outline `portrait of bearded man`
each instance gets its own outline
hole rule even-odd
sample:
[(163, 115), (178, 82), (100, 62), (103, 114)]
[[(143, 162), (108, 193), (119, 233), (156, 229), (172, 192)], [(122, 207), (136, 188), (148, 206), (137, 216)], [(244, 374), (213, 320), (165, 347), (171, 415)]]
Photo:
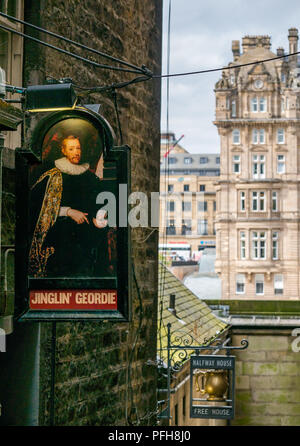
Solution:
[(42, 163), (44, 172), (40, 174), (32, 186), (30, 199), (31, 205), (32, 239), (29, 257), (29, 273), (34, 277), (97, 277), (108, 272), (107, 237), (108, 229), (105, 211), (99, 209), (96, 203), (96, 198), (103, 188), (103, 181), (91, 170), (88, 162), (82, 163), (82, 147), (79, 137), (73, 135), (69, 135), (61, 141), (61, 157), (56, 159), (52, 164)]

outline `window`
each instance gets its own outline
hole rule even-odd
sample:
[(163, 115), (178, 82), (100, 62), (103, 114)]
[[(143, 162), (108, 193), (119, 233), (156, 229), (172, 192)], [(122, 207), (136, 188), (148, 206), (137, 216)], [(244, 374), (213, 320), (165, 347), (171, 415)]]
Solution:
[(233, 155), (233, 173), (237, 173), (236, 174), (240, 173), (240, 155)]
[(229, 110), (230, 108), (230, 100), (227, 96), (226, 98), (226, 109)]
[(274, 295), (283, 294), (283, 275), (281, 274), (275, 274), (274, 277)]
[(264, 293), (264, 275), (262, 274), (256, 274), (255, 277), (255, 287), (256, 295), (263, 295)]
[(278, 174), (282, 174), (285, 173), (285, 156), (283, 155), (277, 155), (277, 172)]
[(175, 202), (173, 201), (168, 201), (167, 204), (167, 210), (173, 212), (175, 211)]
[(189, 190), (189, 185), (187, 184), (186, 183), (183, 187), (184, 192), (188, 192)]
[(238, 129), (234, 129), (232, 133), (232, 140), (233, 144), (240, 144), (240, 131)]
[(266, 235), (265, 231), (257, 232), (259, 231), (256, 231), (252, 232), (252, 258), (255, 259), (265, 259), (266, 257)]
[(182, 211), (191, 211), (192, 205), (192, 203), (191, 202), (183, 201), (182, 204)]
[(200, 212), (204, 212), (202, 211), (206, 212), (207, 210), (207, 201), (199, 201), (198, 204), (198, 211)]
[(188, 157), (185, 157), (184, 160), (184, 164), (192, 164), (192, 160), (193, 162), (192, 158)]
[(266, 98), (262, 97), (261, 97), (259, 101), (259, 111), (262, 112), (266, 112), (267, 110), (267, 103)]
[(168, 188), (168, 192), (173, 192), (174, 190), (174, 185), (170, 185), (169, 183)]
[(285, 73), (281, 73), (281, 82), (285, 82), (286, 81), (286, 77)]
[(242, 260), (246, 259), (246, 233), (243, 231), (241, 231), (240, 234), (240, 259)]
[(272, 210), (273, 212), (277, 212), (278, 210), (278, 195), (277, 191), (272, 191)]
[(278, 260), (279, 256), (279, 233), (276, 231), (272, 233), (272, 259), (274, 260)]
[(252, 160), (253, 164), (252, 165), (252, 170), (253, 178), (256, 179), (261, 178), (265, 178), (265, 155), (253, 155)]
[(200, 164), (204, 164), (208, 163), (208, 158), (206, 157), (200, 157)]
[(257, 211), (264, 212), (265, 210), (265, 192), (259, 191), (261, 192), (253, 191), (252, 194), (252, 211)]
[(236, 101), (234, 100), (232, 100), (231, 107), (231, 115), (232, 117), (236, 117)]
[(220, 164), (220, 157), (216, 157), (216, 164)]
[(284, 129), (280, 128), (278, 129), (277, 130), (277, 143), (279, 144), (283, 144), (285, 141)]
[(285, 110), (285, 100), (283, 97), (281, 100), (281, 112), (284, 112)]
[(186, 219), (182, 220), (182, 227), (181, 234), (184, 235), (190, 235), (192, 234), (191, 227), (191, 220), (189, 219)]
[(236, 277), (236, 294), (244, 294), (245, 292), (245, 282), (246, 282), (245, 278), (245, 274), (237, 274)]
[(3, 12), (11, 16), (12, 16), (16, 17), (18, 12), (18, 0), (1, 0), (0, 3), (0, 8), (1, 12)]
[(213, 204), (213, 211), (216, 211), (216, 201), (214, 201)]
[(246, 192), (242, 191), (240, 193), (240, 211), (245, 211), (245, 193)]
[(251, 111), (253, 112), (257, 112), (258, 110), (258, 104), (257, 97), (253, 97), (251, 100)]
[(207, 220), (198, 220), (198, 225), (197, 229), (198, 235), (207, 235), (208, 233), (208, 227)]
[(267, 110), (267, 103), (266, 98), (262, 97), (261, 97), (258, 99), (257, 97), (253, 97), (251, 100), (251, 111), (254, 112), (266, 112)]
[(200, 192), (205, 192), (205, 185), (200, 185), (200, 189), (199, 187)]
[(168, 163), (171, 164), (175, 164), (177, 161), (178, 160), (174, 157), (169, 157), (168, 159)]
[(167, 220), (166, 230), (166, 234), (169, 235), (176, 235), (175, 220), (173, 219), (169, 219), (171, 220)]
[(253, 129), (252, 132), (252, 143), (255, 144), (264, 144), (265, 142), (265, 130), (263, 129)]

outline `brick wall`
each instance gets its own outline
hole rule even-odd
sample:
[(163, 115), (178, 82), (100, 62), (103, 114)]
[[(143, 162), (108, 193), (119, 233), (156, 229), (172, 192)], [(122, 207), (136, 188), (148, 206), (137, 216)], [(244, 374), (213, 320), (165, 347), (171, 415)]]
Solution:
[[(156, 356), (157, 251), (157, 232), (151, 234), (148, 228), (132, 229), (132, 257), (142, 298), (143, 317), (140, 321), (141, 311), (136, 290), (133, 284), (133, 318), (131, 323), (114, 324), (107, 322), (89, 322), (57, 323), (56, 381), (55, 386), (55, 425), (124, 425), (129, 415), (131, 423), (150, 424), (155, 420), (149, 414), (156, 409), (156, 379), (155, 368), (146, 364), (148, 359), (154, 360)], [(160, 0), (149, 0), (145, 2), (134, 0), (116, 0), (102, 1), (88, 0), (76, 1), (42, 0), (38, 2), (32, 0), (25, 3), (25, 20), (112, 55), (140, 66), (144, 64), (155, 73), (160, 73), (161, 57), (161, 24), (162, 4)], [(132, 147), (132, 190), (148, 193), (159, 190), (160, 96), (160, 81), (155, 80), (130, 86), (117, 93), (124, 142)], [(71, 77), (74, 83), (83, 87), (104, 85), (131, 79), (133, 75), (97, 69), (26, 40), (25, 48), (24, 85), (43, 83), (47, 74), (56, 78)], [(49, 424), (51, 325), (43, 322), (41, 329), (40, 394), (40, 425)], [(112, 98), (106, 94), (98, 95), (86, 96), (86, 103), (102, 103), (102, 113), (111, 124), (118, 135)], [(77, 48), (76, 53), (102, 63), (106, 61)], [(73, 51), (75, 48), (47, 37), (48, 42)], [(31, 34), (41, 38), (45, 36), (31, 31)], [(33, 123), (26, 132), (29, 137)]]
[(233, 345), (239, 345), (242, 338), (248, 339), (249, 347), (242, 351), (234, 351), (237, 357), (236, 368), (236, 416), (232, 423), (234, 425), (246, 425), (250, 426), (261, 425), (279, 426), (300, 425), (300, 353), (293, 352), (291, 347), (295, 337), (291, 337), (292, 329), (286, 330), (281, 329), (271, 330), (244, 330), (234, 331), (233, 338)]

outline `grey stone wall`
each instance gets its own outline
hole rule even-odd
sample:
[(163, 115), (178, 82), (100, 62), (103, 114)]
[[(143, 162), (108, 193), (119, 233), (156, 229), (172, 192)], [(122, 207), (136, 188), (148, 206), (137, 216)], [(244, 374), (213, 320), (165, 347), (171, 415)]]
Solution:
[(239, 345), (242, 338), (248, 339), (249, 347), (245, 350), (235, 352), (237, 358), (236, 367), (236, 416), (232, 423), (233, 425), (262, 426), (299, 426), (300, 420), (300, 353), (292, 351), (292, 344), (296, 337), (291, 337), (292, 329), (278, 329), (261, 330), (257, 329), (253, 330), (241, 329), (233, 331), (233, 345)]

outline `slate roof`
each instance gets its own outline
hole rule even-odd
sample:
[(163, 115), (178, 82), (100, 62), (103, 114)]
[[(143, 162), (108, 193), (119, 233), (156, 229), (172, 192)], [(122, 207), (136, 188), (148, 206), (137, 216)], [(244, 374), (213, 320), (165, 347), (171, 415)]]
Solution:
[[(167, 360), (167, 352), (159, 349), (167, 347), (167, 325), (171, 323), (172, 344), (174, 344), (175, 335), (185, 334), (184, 337), (190, 345), (202, 345), (217, 338), (223, 332), (230, 327), (215, 315), (207, 305), (202, 301), (179, 280), (171, 272), (166, 266), (160, 263), (159, 268), (158, 313), (158, 355), (165, 363)], [(176, 294), (175, 303), (176, 315), (168, 309), (170, 302), (170, 294)], [(180, 359), (179, 352), (176, 352), (173, 359), (176, 361)], [(190, 349), (188, 356), (193, 352)]]

